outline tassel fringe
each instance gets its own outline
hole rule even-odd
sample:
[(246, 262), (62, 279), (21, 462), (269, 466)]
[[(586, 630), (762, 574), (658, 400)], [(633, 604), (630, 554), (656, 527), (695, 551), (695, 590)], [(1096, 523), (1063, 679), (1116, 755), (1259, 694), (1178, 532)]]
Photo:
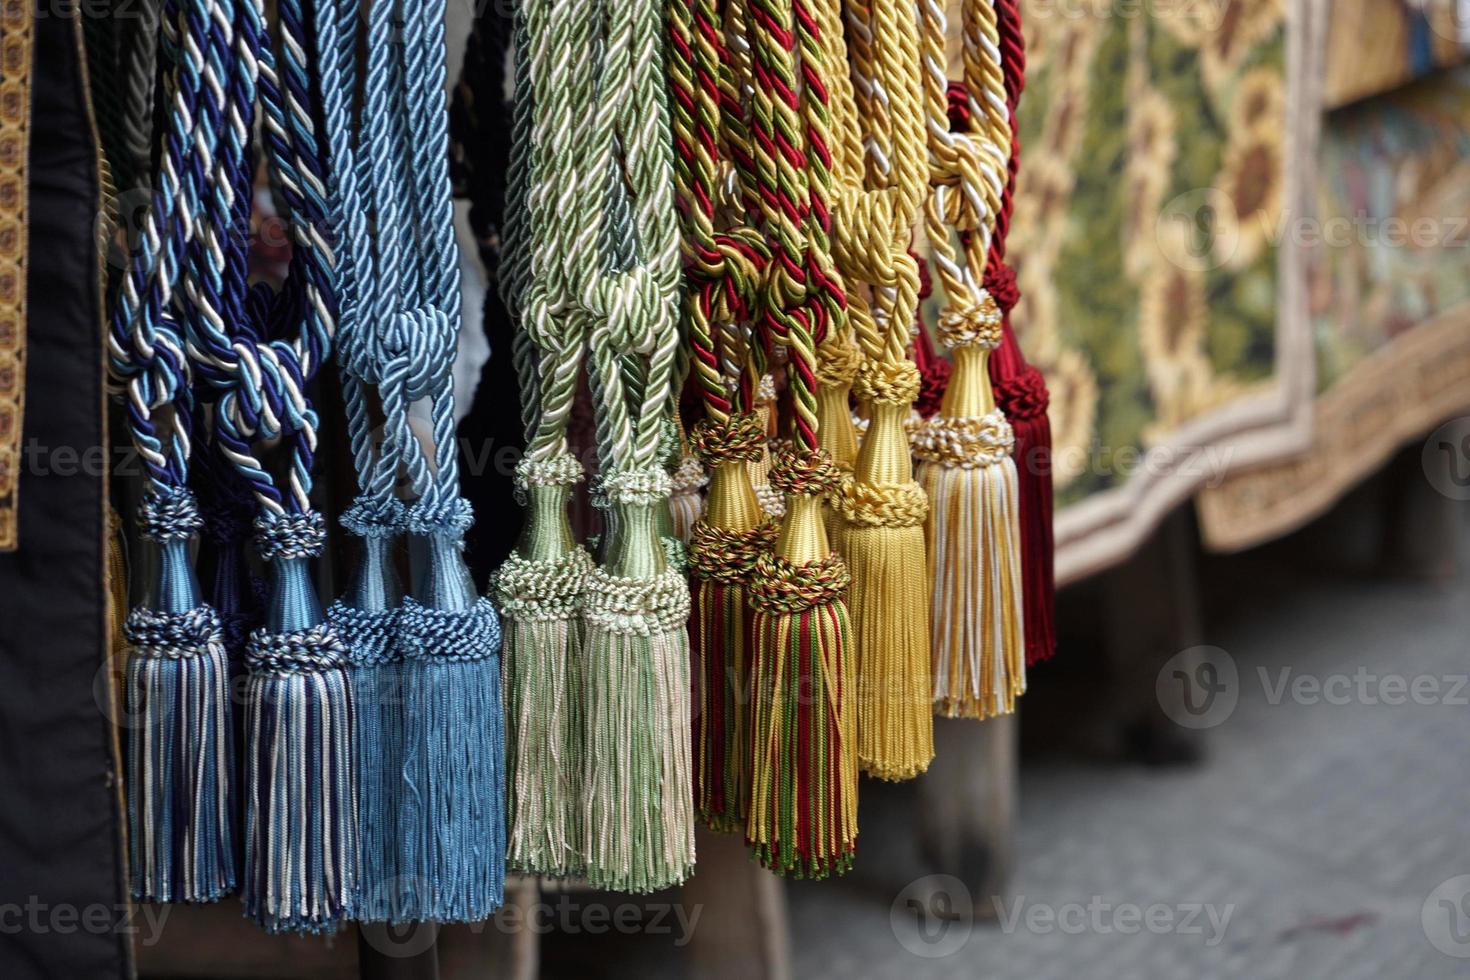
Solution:
[(753, 783), (746, 838), (763, 864), (775, 872), (799, 878), (821, 878), (850, 869), (856, 841), (856, 771), (846, 699), (852, 682), (845, 656), (851, 641), (849, 619), (841, 597), (849, 582), (841, 560), (834, 554), (826, 561), (796, 565), (773, 554), (760, 557), (752, 583), (755, 689), (752, 711)]
[(593, 887), (641, 894), (682, 883), (692, 871), (695, 857), (693, 802), (691, 798), (689, 647), (686, 624), (690, 609), (687, 585), (679, 574), (670, 570), (650, 579), (616, 577), (599, 568), (591, 574), (584, 614), (587, 629), (581, 680), (587, 701), (583, 830), (587, 880)]
[(928, 538), (932, 596), (934, 710), (946, 717), (985, 718), (1014, 712), (1016, 698), (1026, 690), (1022, 583), (1019, 556), (1018, 476), (1010, 455), (1014, 435), (998, 409), (984, 418), (951, 420), (939, 417), (931, 421), (929, 448), (921, 453), (919, 479), (931, 502)]
[(233, 752), (228, 663), (219, 618), (209, 606), (201, 606), (180, 615), (136, 608), (127, 618), (123, 631), (133, 651), (127, 669), (127, 716), (130, 720), (128, 768), (131, 886), (134, 897), (145, 902), (212, 902), (235, 889), (234, 839)]
[(353, 766), (353, 708), (345, 671), (345, 648), (329, 627), (318, 626), (286, 633), (270, 633), (264, 628), (253, 631), (247, 646), (246, 734), (247, 738), (244, 908), (247, 915), (269, 932), (322, 932), (334, 930), (349, 911), (355, 888), (357, 816)]
[(582, 873), (581, 783), (584, 725), (580, 668), (584, 637), (579, 617), (585, 583), (593, 565), (586, 551), (577, 547), (553, 562), (538, 562), (513, 555), (496, 574), (491, 588), (499, 603), (504, 631), (503, 666), (506, 692), (506, 760), (509, 768), (507, 864), (518, 873), (563, 876)]
[(406, 919), (442, 922), (474, 922), (491, 916), (503, 901), (506, 839), (504, 813), (504, 742), (499, 655), (501, 637), (498, 619), (489, 600), (481, 597), (466, 609), (435, 609), (406, 596), (400, 611), (399, 643), (405, 662), (404, 809), (402, 816), (400, 867)]

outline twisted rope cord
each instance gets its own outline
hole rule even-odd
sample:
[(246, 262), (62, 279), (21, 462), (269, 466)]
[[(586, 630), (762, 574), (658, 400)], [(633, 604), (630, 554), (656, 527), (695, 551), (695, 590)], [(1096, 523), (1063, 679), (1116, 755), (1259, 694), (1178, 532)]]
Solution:
[[(170, 66), (170, 100), (155, 186), (113, 308), (108, 336), (109, 366), (114, 377), (126, 383), (129, 427), (155, 493), (183, 487), (187, 479), (193, 411), (190, 370), (181, 327), (173, 310), (174, 297), (202, 208), (203, 175), (215, 142), (213, 130), (203, 123), (206, 81), (214, 81), (214, 69), (205, 59), (211, 3), (192, 0), (187, 12), (181, 0), (164, 0), (161, 35)], [(153, 414), (166, 406), (171, 409), (170, 433), (160, 436)]]
[[(948, 79), (945, 47), (948, 17), (943, 0), (922, 0), (921, 15), (931, 192), (925, 207), (926, 229), (946, 300), (946, 309), (961, 314), (976, 307), (993, 230), (1004, 201), (1011, 137), (994, 0), (966, 0), (962, 9), (964, 75), (971, 102), (970, 125), (966, 131), (951, 131), (948, 109)], [(957, 252), (950, 229), (967, 234)]]
[[(837, 118), (845, 124), (844, 153), (839, 155), (838, 256), (845, 280), (871, 286), (873, 306), (870, 312), (866, 300), (853, 293), (852, 318), (864, 354), (871, 365), (887, 364), (889, 374), (905, 363), (909, 331), (917, 311), (920, 285), (918, 266), (909, 249), (912, 231), (927, 191), (918, 25), (908, 5), (892, 0), (869, 3), (848, 2), (852, 62), (851, 83), (840, 73), (834, 73), (833, 95)], [(840, 0), (825, 0), (821, 9), (831, 59), (838, 64), (845, 63)]]
[[(591, 318), (589, 341), (607, 474), (656, 470), (678, 356), (679, 240), (673, 197), (673, 154), (663, 68), (661, 7), (650, 0), (603, 5), (597, 17), (584, 17), (599, 33), (579, 37), (562, 27), (564, 51), (595, 67), (593, 104), (593, 118), (574, 132), (575, 154), (570, 162), (578, 193), (566, 266), (581, 309)], [(620, 196), (626, 195), (633, 236), (614, 236), (632, 247), (631, 262), (620, 261), (606, 234), (617, 226)], [(628, 363), (637, 363), (641, 382), (628, 386), (623, 374)]]
[(734, 405), (726, 391), (726, 376), (737, 376), (736, 394), (742, 414), (752, 409), (756, 379), (732, 354), (738, 325), (751, 319), (768, 255), (760, 230), (751, 225), (742, 192), (731, 189), (721, 207), (722, 180), (734, 181), (743, 165), (732, 161), (748, 157), (748, 135), (722, 36), (720, 5), (716, 0), (676, 0), (670, 5), (672, 101), (678, 183), (686, 232), (684, 242), (686, 276), (689, 286), (685, 316), (689, 337), (689, 354), (708, 419), (720, 426), (728, 425)]

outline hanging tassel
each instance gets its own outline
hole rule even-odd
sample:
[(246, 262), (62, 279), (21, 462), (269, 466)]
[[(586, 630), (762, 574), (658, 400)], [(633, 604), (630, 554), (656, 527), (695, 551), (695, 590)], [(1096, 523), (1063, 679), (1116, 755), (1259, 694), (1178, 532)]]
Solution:
[(503, 715), (499, 655), (502, 641), (498, 619), (490, 600), (478, 596), (462, 556), (463, 534), (473, 521), (467, 501), (455, 497), (448, 515), (436, 513), (419, 504), (409, 508), (407, 526), (423, 559), (410, 594), (400, 606), (399, 643), (405, 662), (403, 801), (400, 857), (406, 919), (442, 922), (474, 922), (492, 915), (503, 900), (505, 856)]
[(751, 582), (755, 687), (752, 714), (753, 784), (746, 838), (763, 864), (777, 873), (816, 878), (849, 870), (856, 842), (857, 768), (848, 698), (853, 680), (848, 660), (852, 639), (844, 596), (849, 583), (846, 566), (828, 544), (822, 514), (823, 496), (835, 489), (839, 476), (829, 460), (819, 450), (801, 455), (782, 449), (772, 478), (787, 495), (787, 516), (772, 553), (759, 557)]
[(353, 758), (353, 713), (343, 644), (325, 620), (307, 564), (322, 551), (327, 534), (320, 514), (269, 513), (256, 520), (257, 548), (273, 573), (266, 624), (252, 633), (246, 648), (246, 802), (244, 907), (246, 914), (268, 931), (324, 932), (334, 930), (348, 913), (355, 886), (358, 823)]
[(993, 298), (982, 290), (974, 308), (943, 313), (940, 320), (940, 340), (953, 350), (954, 372), (939, 415), (929, 421), (914, 447), (922, 462), (918, 478), (931, 503), (926, 527), (932, 595), (933, 688), (936, 712), (947, 717), (985, 718), (1014, 711), (1015, 698), (1025, 691), (1025, 670), (1017, 476), (1012, 457), (1014, 435), (1003, 414), (996, 408), (989, 384), (986, 361), (1001, 339), (1001, 313)]
[(928, 499), (914, 479), (905, 424), (919, 386), (918, 372), (911, 363), (868, 363), (858, 378), (861, 399), (870, 406), (871, 425), (860, 450), (854, 475), (832, 500), (843, 530), (844, 552), (852, 580), (849, 602), (857, 657), (856, 719), (859, 766), (868, 774), (890, 780), (909, 779), (926, 770), (934, 755), (930, 667), (929, 593), (923, 525), (928, 513)]
[(690, 556), (693, 591), (689, 633), (696, 674), (695, 756), (696, 802), (701, 821), (717, 832), (743, 831), (749, 811), (750, 762), (751, 630), (752, 609), (747, 602), (747, 583), (759, 556), (770, 551), (778, 527), (761, 509), (750, 484), (748, 463), (759, 457), (766, 440), (758, 418), (752, 414), (702, 421), (694, 430), (695, 451), (712, 469), (708, 512), (694, 527)]
[(586, 633), (582, 677), (587, 706), (583, 826), (587, 881), (594, 887), (640, 894), (675, 885), (688, 878), (694, 864), (694, 819), (691, 792), (688, 617), (691, 603), (683, 576), (669, 569), (656, 531), (657, 509), (670, 490), (669, 476), (659, 469), (627, 471), (606, 476), (602, 482), (612, 513), (605, 565), (590, 575), (584, 611)]
[(542, 462), (525, 460), (517, 467), (517, 485), (525, 492), (528, 517), (521, 543), (495, 575), (490, 588), (498, 602), (504, 631), (503, 661), (506, 686), (506, 760), (509, 768), (507, 864), (518, 873), (565, 876), (581, 873), (581, 787), (584, 739), (582, 693), (578, 672), (583, 642), (582, 599), (592, 564), (587, 551), (575, 543), (566, 511), (573, 487), (584, 477), (580, 463), (563, 453)]
[(1015, 438), (1014, 457), (1017, 461), (1027, 666), (1050, 659), (1055, 651), (1055, 593), (1053, 527), (1053, 486), (1051, 466), (1051, 433), (1048, 415), (1049, 398), (1045, 379), (1037, 368), (1027, 363), (1009, 323), (1010, 313), (1019, 298), (1013, 271), (1001, 261), (992, 257), (986, 272), (986, 287), (1005, 316), (1000, 346), (990, 359), (989, 374), (999, 408), (1013, 427)]
[(129, 733), (128, 780), (129, 841), (132, 894), (141, 901), (206, 902), (218, 900), (236, 887), (233, 842), (233, 742), (227, 661), (218, 614), (202, 600), (189, 554), (189, 540), (203, 527), (192, 492), (182, 488), (147, 493), (140, 510), (141, 533), (158, 547), (158, 575), (149, 606), (133, 609), (123, 628), (132, 653), (127, 668), (127, 716), (134, 721)]
[(327, 623), (346, 648), (348, 678), (354, 710), (354, 754), (357, 777), (357, 807), (359, 815), (359, 857), (352, 918), (365, 922), (400, 921), (406, 918), (398, 857), (399, 815), (403, 807), (404, 670), (402, 657), (396, 646), (401, 587), (393, 566), (392, 545), (403, 528), (403, 507), (396, 500), (380, 501), (363, 497), (343, 514), (339, 523), (360, 542), (361, 558), (346, 592), (327, 610)]

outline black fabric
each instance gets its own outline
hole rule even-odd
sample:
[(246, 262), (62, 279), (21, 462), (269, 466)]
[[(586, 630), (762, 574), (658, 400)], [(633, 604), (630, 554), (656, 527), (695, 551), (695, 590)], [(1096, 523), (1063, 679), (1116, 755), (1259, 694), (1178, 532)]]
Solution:
[(95, 233), (98, 199), (94, 138), (87, 115), (76, 16), (50, 10), (36, 17), (30, 176), (26, 393), (18, 552), (0, 555), (0, 976), (7, 978), (103, 978), (129, 975), (116, 772), (110, 724), (103, 712), (107, 632), (104, 584), (103, 359)]

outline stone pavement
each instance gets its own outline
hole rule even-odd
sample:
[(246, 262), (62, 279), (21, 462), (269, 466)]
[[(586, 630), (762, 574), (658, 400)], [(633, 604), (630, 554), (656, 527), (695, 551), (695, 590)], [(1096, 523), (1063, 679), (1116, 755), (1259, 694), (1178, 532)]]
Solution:
[[(1445, 585), (1398, 581), (1344, 571), (1312, 573), (1281, 564), (1278, 552), (1230, 559), (1220, 581), (1206, 580), (1207, 643), (1224, 650), (1235, 669), (1235, 708), (1209, 731), (1209, 757), (1198, 767), (1176, 769), (1028, 759), (1022, 771), (1016, 874), (1007, 897), (970, 896), (977, 920), (921, 918), (908, 899), (963, 911), (966, 897), (954, 882), (922, 883), (905, 892), (918, 861), (911, 827), (913, 790), (864, 783), (863, 848), (857, 870), (845, 881), (789, 885), (796, 977), (1109, 978), (1432, 978), (1470, 975), (1470, 948), (1470, 876), (1470, 833), (1470, 781), (1465, 777), (1470, 721), (1470, 575)], [(1047, 682), (1045, 668), (1034, 675), (1033, 692)], [(1229, 669), (1205, 679), (1225, 684)]]

